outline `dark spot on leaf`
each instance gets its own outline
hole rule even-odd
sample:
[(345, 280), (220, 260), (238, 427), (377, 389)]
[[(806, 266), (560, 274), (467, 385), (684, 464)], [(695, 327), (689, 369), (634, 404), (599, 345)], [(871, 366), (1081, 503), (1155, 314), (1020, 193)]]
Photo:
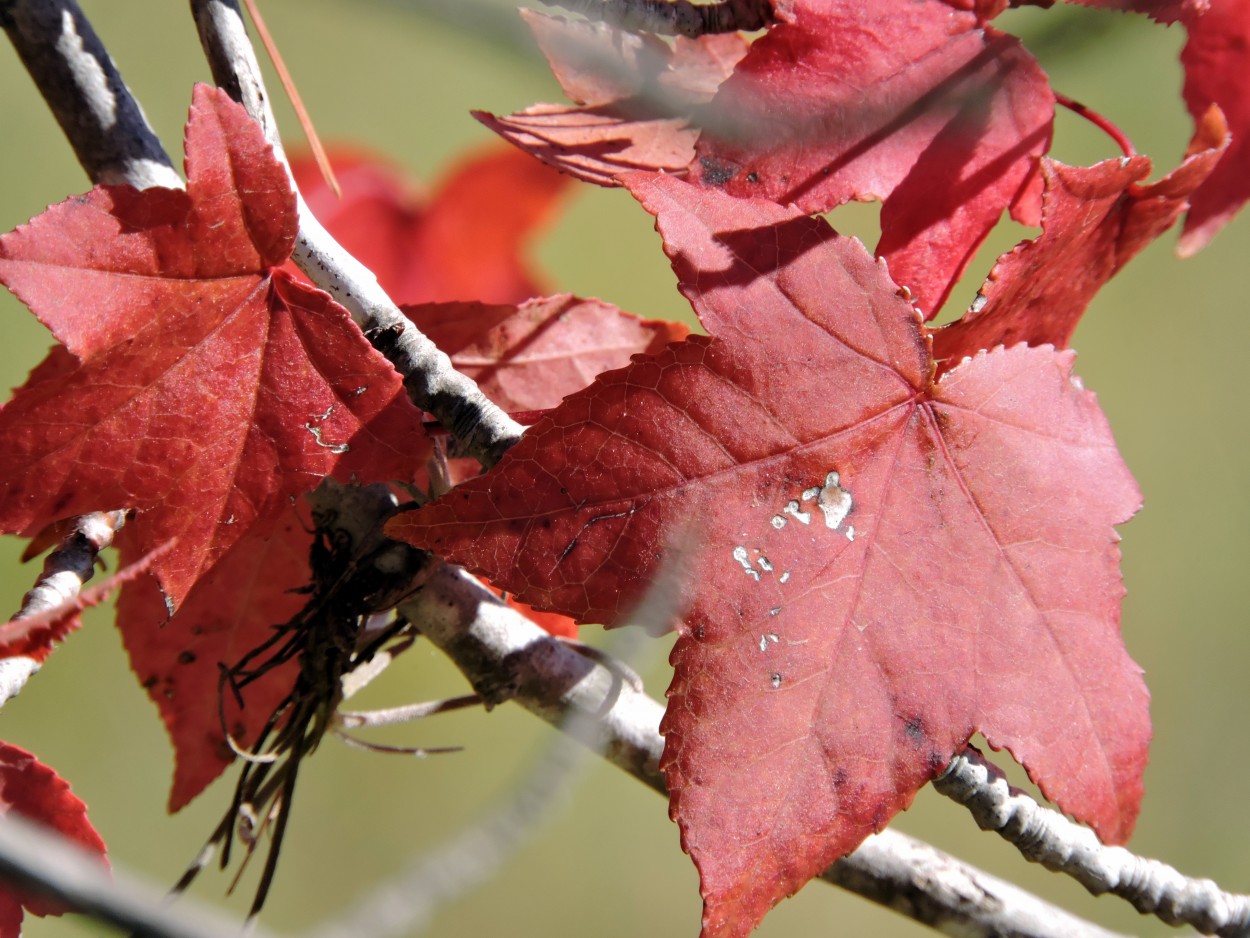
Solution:
[(700, 165), (702, 170), (701, 179), (706, 185), (720, 187), (736, 176), (740, 168), (733, 164), (707, 157), (700, 158)]
[(745, 176), (747, 183), (758, 183), (759, 179), (758, 173), (752, 171)]
[(195, 653), (189, 650), (185, 650), (180, 652), (177, 659), (179, 663), (185, 665), (194, 663), (197, 659)]
[(142, 685), (145, 689), (149, 690), (155, 686), (158, 682), (158, 678), (156, 675), (152, 675), (142, 681)]
[(915, 716), (908, 720), (904, 728), (905, 732), (910, 740), (913, 744), (923, 744), (926, 740), (923, 722), (920, 717)]
[(845, 768), (839, 766), (833, 773), (831, 777), (831, 783), (835, 789), (840, 788), (846, 783), (848, 777)]

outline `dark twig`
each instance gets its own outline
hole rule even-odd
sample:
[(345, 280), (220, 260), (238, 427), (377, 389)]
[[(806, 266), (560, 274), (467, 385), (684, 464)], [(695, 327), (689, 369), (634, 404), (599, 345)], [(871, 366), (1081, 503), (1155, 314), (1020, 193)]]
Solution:
[(180, 187), (182, 181), (90, 24), (73, 0), (0, 0), (0, 20), (25, 66), (69, 140), (78, 159), (94, 183), (129, 184), (141, 189), (148, 186)]
[(705, 4), (695, 4), (685, 0), (542, 0), (546, 5), (558, 7), (582, 14), (591, 19), (602, 21), (629, 31), (676, 35), (694, 38), (705, 35), (762, 29), (774, 21), (771, 0), (720, 0)]

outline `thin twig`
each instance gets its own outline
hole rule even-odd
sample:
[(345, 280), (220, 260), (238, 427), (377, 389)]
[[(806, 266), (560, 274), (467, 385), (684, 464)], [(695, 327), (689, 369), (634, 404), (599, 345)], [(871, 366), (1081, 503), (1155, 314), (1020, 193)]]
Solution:
[(325, 182), (337, 198), (342, 198), (342, 191), (322, 143), (295, 83), (257, 5), (255, 0), (244, 0), (250, 17), (284, 89)]
[(368, 711), (337, 711), (336, 722), (345, 729), (354, 729), (398, 724), (470, 707), (480, 706), (482, 702), (481, 698), (474, 694), (442, 700), (407, 705), (391, 708)]
[(717, 0), (711, 3), (695, 4), (685, 0), (541, 0), (546, 4), (579, 13), (591, 19), (603, 21), (629, 31), (641, 31), (694, 38), (706, 35), (759, 30), (774, 22), (771, 0)]
[[(14, 620), (22, 619), (63, 606), (77, 598), (84, 585), (93, 575), (99, 552), (111, 545), (115, 533), (124, 525), (125, 513), (117, 511), (106, 513), (94, 513), (73, 518), (71, 526), (56, 549), (46, 559), (41, 573), (31, 590), (27, 592)], [(39, 663), (27, 656), (16, 656), (0, 660), (0, 706), (19, 693), (27, 681), (39, 668)]]
[[(454, 369), (449, 358), (419, 331), (382, 290), (373, 274), (340, 246), (299, 199), (300, 226), (292, 259), (310, 278), (348, 310), (374, 346), (396, 367), (413, 402), (433, 415), (464, 446), (464, 451), (489, 468), (520, 438), (523, 428), (484, 396), (474, 382)], [(259, 122), (279, 158), (285, 160), (262, 77), (238, 4), (232, 0), (192, 0), (191, 4), (203, 47), (215, 80)]]
[(25, 596), (20, 611), (12, 618), (21, 619), (60, 607), (74, 600), (86, 582), (92, 578), (99, 553), (111, 545), (115, 535), (124, 525), (125, 513), (121, 511), (97, 512), (76, 517), (55, 550), (46, 558), (43, 569), (35, 584)]
[(1095, 895), (1111, 893), (1127, 901), (1140, 912), (1156, 916), (1170, 925), (1191, 925), (1203, 933), (1232, 938), (1250, 937), (1250, 896), (1226, 893), (1210, 879), (1192, 879), (1157, 860), (1140, 857), (1121, 847), (1109, 847), (1101, 843), (1092, 830), (1073, 823), (1059, 813), (1039, 805), (1027, 794), (1009, 786), (1002, 772), (970, 748), (952, 761), (945, 774), (933, 783), (937, 791), (968, 808), (981, 829), (995, 831), (1019, 849), (1024, 858), (1073, 877)]

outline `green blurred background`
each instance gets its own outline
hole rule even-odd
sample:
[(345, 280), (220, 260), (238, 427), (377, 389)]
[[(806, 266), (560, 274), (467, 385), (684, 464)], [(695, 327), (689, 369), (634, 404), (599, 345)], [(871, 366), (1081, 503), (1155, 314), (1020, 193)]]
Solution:
[[(1125, 637), (1151, 688), (1156, 733), (1135, 849), (1237, 891), (1250, 891), (1250, 817), (1243, 806), (1250, 769), (1246, 560), (1250, 557), (1250, 462), (1242, 394), (1250, 333), (1243, 286), (1250, 222), (1241, 220), (1194, 260), (1176, 260), (1172, 233), (1138, 259), (1095, 302), (1076, 337), (1080, 374), (1101, 401), (1146, 498), (1145, 510), (1124, 529)], [(505, 112), (561, 95), (534, 54), (508, 42), (518, 20), (508, 5), (488, 0), (442, 4), (375, 0), (266, 0), (263, 8), (323, 137), (375, 146), (432, 184), (464, 149), (488, 144), (492, 136), (467, 115), (470, 107)], [(284, 856), (263, 922), (277, 931), (303, 930), (341, 911), (410, 859), (430, 850), (504, 798), (546, 749), (553, 732), (517, 709), (442, 717), (374, 737), (398, 744), (464, 745), (464, 753), (419, 760), (354, 751), (329, 740), (303, 773)], [(541, 832), (481, 888), (439, 910), (428, 935), (696, 935), (698, 931), (697, 880), (660, 797), (594, 759)], [(28, 748), (66, 777), (85, 801), (118, 866), (168, 885), (197, 851), (229, 799), (229, 783), (220, 782), (176, 818), (163, 812), (172, 763), (163, 728), (129, 670), (107, 611), (98, 610), (0, 717), (0, 738)], [(1185, 35), (1135, 18), (1059, 6), (1051, 11), (1009, 12), (999, 24), (1025, 36), (1060, 90), (1113, 118), (1164, 172), (1178, 160), (1189, 135), (1176, 57)], [(537, 261), (557, 288), (603, 297), (641, 315), (689, 317), (648, 218), (623, 194), (583, 186), (537, 247)], [(193, 81), (208, 79), (185, 3), (95, 1), (83, 4), (168, 148), (177, 152)], [(0, 50), (0, 229), (11, 228), (87, 183), (15, 55)], [(896, 825), (1117, 930), (1162, 936), (1171, 929), (1020, 860), (1010, 847), (978, 831), (963, 810), (925, 790)], [(779, 937), (823, 933), (921, 934), (920, 926), (818, 882), (774, 911), (758, 934)], [(385, 706), (463, 692), (465, 683), (434, 650), (419, 646), (370, 690), (362, 705)], [(0, 382), (17, 386), (49, 346), (48, 334), (6, 294), (0, 297), (5, 339)], [(1060, 114), (1054, 155), (1071, 163), (1117, 156), (1109, 140), (1076, 118)], [(17, 566), (19, 543), (0, 541), (0, 584), (14, 609), (37, 570)], [(995, 256), (1024, 234), (1006, 225), (979, 256), (951, 303), (966, 305)], [(96, 934), (104, 930), (82, 919), (32, 921), (29, 936)], [(653, 643), (638, 662), (657, 697), (667, 684), (664, 643)], [(874, 211), (833, 215), (833, 221), (872, 243)], [(229, 879), (210, 870), (196, 887), (200, 897), (218, 902)], [(250, 877), (230, 905), (238, 911), (250, 895)]]

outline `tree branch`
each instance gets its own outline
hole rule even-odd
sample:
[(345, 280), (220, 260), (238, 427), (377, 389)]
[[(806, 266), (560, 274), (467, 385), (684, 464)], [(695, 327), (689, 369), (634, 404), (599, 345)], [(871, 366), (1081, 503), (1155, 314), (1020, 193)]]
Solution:
[[(450, 657), (482, 697), (497, 704), (510, 699), (557, 727), (571, 722), (588, 727), (581, 741), (661, 794), (666, 790), (658, 764), (664, 742), (658, 731), (663, 706), (630, 686), (616, 675), (560, 643), (506, 605), (463, 570), (443, 564), (399, 610)], [(1113, 934), (910, 837), (888, 830), (868, 839), (854, 853), (833, 865), (822, 878), (946, 933), (965, 936), (1018, 936), (1030, 938), (1110, 938)]]
[(1040, 806), (1027, 793), (1011, 788), (1000, 770), (971, 748), (953, 760), (944, 775), (933, 783), (938, 792), (967, 807), (982, 830), (992, 830), (1017, 847), (1027, 860), (1073, 877), (1095, 895), (1111, 893), (1131, 903), (1140, 913), (1154, 915), (1170, 925), (1191, 925), (1203, 933), (1231, 938), (1250, 936), (1250, 896), (1225, 893), (1210, 879), (1190, 879), (1162, 862), (1138, 856), (1121, 847), (1105, 847), (1090, 829), (1075, 824), (1059, 813)]
[[(492, 466), (519, 438), (524, 429), (484, 396), (474, 381), (455, 370), (449, 358), (414, 326), (380, 287), (372, 273), (344, 250), (310, 213), (301, 197), (299, 201), (300, 225), (292, 260), (320, 287), (335, 297), (350, 313), (374, 346), (396, 367), (413, 402), (430, 413), (485, 467)], [(285, 158), (258, 64), (236, 0), (190, 0), (201, 41), (215, 80), (259, 122), (280, 160)]]
[[(111, 873), (98, 858), (58, 834), (10, 812), (0, 817), (0, 877), (120, 928), (138, 938), (239, 938), (239, 927), (212, 910), (187, 900), (172, 908), (163, 891), (116, 870)], [(253, 929), (248, 938), (265, 938), (267, 932)]]
[[(111, 545), (115, 532), (124, 524), (125, 512), (93, 513), (72, 519), (70, 528), (54, 551), (46, 558), (43, 569), (35, 584), (25, 596), (20, 609), (12, 619), (19, 620), (60, 607), (76, 599), (85, 583), (92, 578), (99, 552)], [(23, 689), (27, 680), (40, 669), (39, 663), (26, 655), (0, 659), (0, 707)]]
[(129, 184), (139, 188), (150, 186), (181, 187), (182, 181), (91, 25), (73, 0), (46, 0), (39, 2), (0, 0), (0, 19), (16, 51), (69, 140), (78, 159), (93, 182), (105, 184)]
[(628, 31), (646, 32), (695, 38), (706, 35), (763, 29), (774, 21), (771, 0), (717, 0), (711, 3), (695, 4), (685, 0), (541, 0), (546, 4), (579, 13), (590, 19), (599, 20)]

